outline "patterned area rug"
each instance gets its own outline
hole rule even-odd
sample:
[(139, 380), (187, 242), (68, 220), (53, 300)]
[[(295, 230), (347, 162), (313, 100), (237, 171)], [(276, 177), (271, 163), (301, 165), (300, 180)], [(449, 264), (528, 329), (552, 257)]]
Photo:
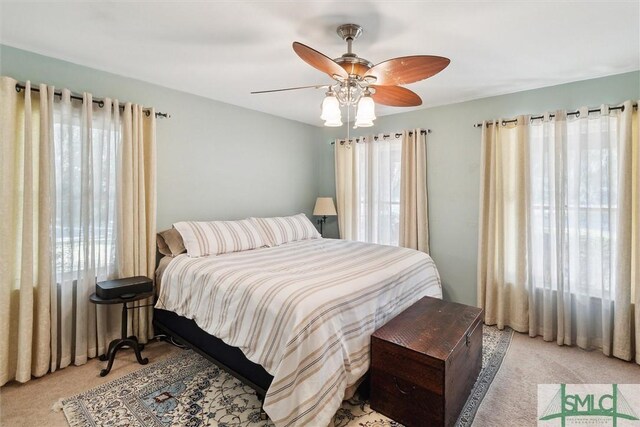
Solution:
[[(264, 427), (274, 425), (269, 421), (263, 421), (260, 416), (260, 404), (253, 390), (246, 386), (205, 359), (192, 351), (185, 351), (180, 355), (162, 362), (156, 363), (101, 386), (62, 401), (62, 406), (67, 420), (71, 426), (180, 426), (193, 427), (216, 426), (224, 427), (230, 426)], [(478, 408), (497, 372), (507, 351), (513, 332), (510, 328), (501, 331), (493, 327), (483, 326), (483, 367), (458, 421), (456, 426), (470, 426)], [(368, 427), (399, 426), (401, 425), (372, 410), (366, 402), (356, 398), (345, 401), (333, 420), (336, 427)]]

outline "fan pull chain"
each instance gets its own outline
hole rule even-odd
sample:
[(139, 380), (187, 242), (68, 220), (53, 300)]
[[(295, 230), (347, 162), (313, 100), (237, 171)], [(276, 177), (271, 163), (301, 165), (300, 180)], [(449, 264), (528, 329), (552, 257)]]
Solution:
[(351, 106), (347, 105), (347, 127), (346, 125), (347, 131), (347, 140), (349, 144), (351, 143), (350, 138), (350, 125), (349, 127), (350, 119), (350, 107)]

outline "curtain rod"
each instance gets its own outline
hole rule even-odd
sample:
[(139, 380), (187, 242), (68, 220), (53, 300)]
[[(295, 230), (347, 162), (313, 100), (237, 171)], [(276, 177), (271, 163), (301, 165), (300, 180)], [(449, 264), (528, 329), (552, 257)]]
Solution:
[[(171, 117), (168, 113), (156, 112), (155, 115), (156, 118), (169, 118)], [(15, 88), (18, 93), (25, 89), (27, 87), (23, 84), (17, 82)], [(100, 108), (104, 107), (104, 101), (101, 99), (93, 99), (92, 102), (98, 105)], [(70, 98), (73, 99), (83, 101), (83, 97), (77, 94), (71, 93)], [(150, 114), (150, 108), (142, 108), (147, 118)], [(31, 91), (40, 92), (39, 87), (30, 87)], [(62, 91), (54, 91), (54, 96), (62, 96)], [(124, 109), (124, 106), (120, 106), (121, 109)]]
[[(516, 123), (518, 119), (511, 119), (509, 120), (502, 120), (501, 122), (502, 126), (512, 123)], [(580, 117), (580, 111), (578, 110), (571, 112), (567, 113), (567, 116), (573, 116)], [(609, 107), (609, 111), (614, 110), (619, 110), (624, 111), (624, 105), (620, 105), (622, 106)], [(543, 114), (539, 116), (534, 116), (530, 118), (531, 121), (545, 118)], [(599, 108), (595, 109), (589, 109), (588, 112), (589, 114), (599, 112), (602, 110)], [(478, 128), (483, 128), (483, 123), (477, 123), (472, 126)], [(556, 114), (550, 114), (549, 117), (554, 118)], [(637, 109), (638, 105), (634, 103), (633, 108)], [(489, 126), (493, 124), (493, 122), (490, 122), (486, 125)]]
[[(425, 135), (431, 133), (431, 129), (427, 129), (425, 130), (421, 130), (420, 134)], [(361, 138), (359, 137), (357, 138), (352, 138), (348, 140), (350, 141), (354, 141), (358, 144)], [(395, 133), (393, 137), (398, 138), (403, 135), (401, 134), (403, 133)], [(392, 136), (389, 134), (383, 134), (383, 139), (389, 138)], [(344, 144), (347, 140), (345, 139), (344, 139), (337, 140), (341, 143), (339, 144)], [(380, 138), (376, 135), (373, 139), (377, 141)], [(409, 136), (413, 136), (413, 131), (409, 131)], [(335, 145), (335, 140), (333, 140), (332, 142), (331, 140), (331, 145)]]

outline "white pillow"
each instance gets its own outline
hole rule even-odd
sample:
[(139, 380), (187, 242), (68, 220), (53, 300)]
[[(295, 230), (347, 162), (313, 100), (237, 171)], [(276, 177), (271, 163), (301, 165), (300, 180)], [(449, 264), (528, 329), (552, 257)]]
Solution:
[(251, 218), (261, 229), (264, 233), (266, 239), (271, 246), (277, 246), (286, 243), (301, 240), (321, 238), (322, 237), (315, 227), (303, 212), (296, 215), (284, 217), (262, 218)]
[(183, 238), (185, 248), (189, 257), (196, 257), (248, 250), (268, 246), (261, 232), (256, 226), (254, 222), (248, 219), (234, 221), (186, 222), (180, 222), (173, 224)]

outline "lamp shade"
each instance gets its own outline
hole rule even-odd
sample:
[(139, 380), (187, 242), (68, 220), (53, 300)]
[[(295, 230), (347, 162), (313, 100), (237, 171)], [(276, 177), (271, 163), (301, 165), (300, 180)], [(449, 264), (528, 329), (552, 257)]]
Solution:
[(336, 118), (338, 119), (332, 119), (325, 121), (324, 125), (328, 127), (339, 127), (343, 125), (343, 123), (340, 118)]
[(366, 120), (356, 119), (355, 126), (356, 128), (361, 127), (372, 127), (374, 124), (372, 120)]
[(340, 121), (341, 117), (341, 112), (339, 102), (335, 95), (331, 94), (327, 94), (322, 103), (321, 119), (327, 121), (333, 122)]
[(336, 216), (337, 214), (333, 200), (331, 197), (318, 197), (316, 201), (313, 213), (314, 216)]
[(373, 122), (376, 118), (375, 113), (375, 104), (373, 100), (370, 95), (365, 95), (361, 97), (358, 103), (356, 117), (356, 126), (363, 127), (372, 126)]

